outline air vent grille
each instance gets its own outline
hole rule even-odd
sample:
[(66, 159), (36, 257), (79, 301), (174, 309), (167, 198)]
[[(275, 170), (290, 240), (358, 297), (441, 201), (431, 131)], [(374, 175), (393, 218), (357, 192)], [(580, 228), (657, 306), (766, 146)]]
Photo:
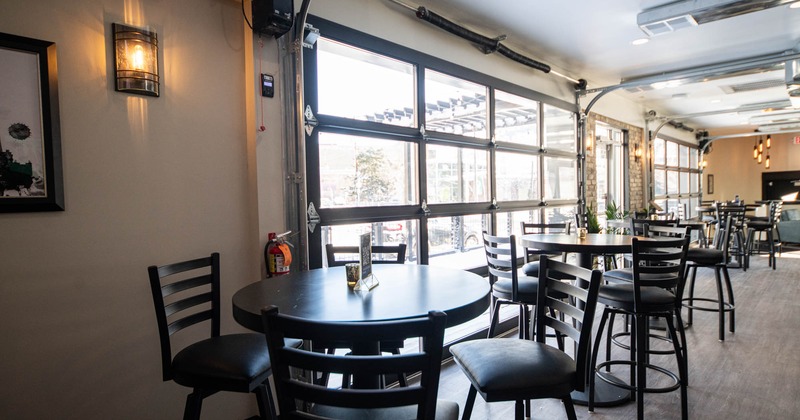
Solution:
[(770, 79), (772, 80), (767, 80), (734, 85), (722, 86), (721, 89), (728, 94), (747, 92), (785, 86), (785, 81), (781, 79)]

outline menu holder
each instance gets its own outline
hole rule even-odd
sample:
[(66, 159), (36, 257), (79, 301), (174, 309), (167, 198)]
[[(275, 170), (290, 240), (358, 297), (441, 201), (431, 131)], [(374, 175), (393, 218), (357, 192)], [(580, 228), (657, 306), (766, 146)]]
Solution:
[(378, 286), (379, 282), (372, 272), (372, 262), (371, 233), (370, 232), (360, 235), (359, 244), (360, 279), (355, 285), (354, 290), (368, 291)]

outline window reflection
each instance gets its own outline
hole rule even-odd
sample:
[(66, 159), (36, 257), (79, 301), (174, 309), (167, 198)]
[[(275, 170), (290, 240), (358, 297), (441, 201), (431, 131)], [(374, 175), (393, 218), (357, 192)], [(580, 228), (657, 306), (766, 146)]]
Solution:
[(488, 110), (486, 102), (488, 89), (487, 87), (430, 70), (425, 70), (425, 93), (426, 111), (425, 126), (426, 130), (453, 134), (476, 138), (488, 138)]
[(413, 204), (417, 202), (417, 145), (412, 143), (322, 132), (319, 136), (320, 182), (320, 204), (322, 208), (397, 205)]
[(538, 102), (500, 91), (495, 91), (495, 137), (498, 142), (506, 142), (530, 145), (538, 145)]
[(501, 201), (531, 200), (540, 198), (539, 185), (538, 156), (506, 152), (497, 152), (496, 156), (497, 166), (496, 170), (497, 182), (497, 199)]
[(427, 150), (427, 172), (428, 204), (446, 203), (489, 202), (489, 152), (485, 150), (433, 145), (428, 145)]
[(317, 43), (317, 67), (318, 113), (358, 120), (365, 120), (406, 127), (416, 127), (415, 92), (415, 66), (377, 54), (343, 44), (321, 37)]
[(485, 264), (485, 257), (482, 245), (482, 231), (489, 231), (490, 221), (489, 215), (467, 215), (463, 216), (441, 217), (428, 219), (428, 240), (430, 260), (430, 265), (460, 268), (470, 268)]
[(548, 105), (544, 105), (543, 109), (544, 113), (544, 138), (543, 147), (546, 149), (552, 149), (572, 152), (576, 151), (576, 133), (575, 114), (553, 106)]

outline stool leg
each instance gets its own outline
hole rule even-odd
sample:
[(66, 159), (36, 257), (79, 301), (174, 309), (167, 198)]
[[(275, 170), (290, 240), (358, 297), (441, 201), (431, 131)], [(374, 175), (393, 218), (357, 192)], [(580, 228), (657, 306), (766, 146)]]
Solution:
[(726, 287), (728, 295), (728, 302), (732, 308), (729, 312), (729, 328), (730, 332), (735, 333), (735, 303), (733, 291), (728, 271), (727, 266), (723, 265), (721, 268), (725, 282)]
[(715, 275), (715, 279), (717, 291), (718, 301), (718, 316), (719, 320), (718, 324), (719, 332), (719, 341), (724, 341), (725, 319), (725, 307), (724, 294), (722, 288), (722, 281), (720, 277), (720, 267), (716, 266), (714, 271)]
[(468, 420), (471, 418), (471, 414), (477, 394), (477, 390), (474, 386), (470, 385), (470, 387), (462, 416), (462, 420)]
[(597, 333), (591, 354), (591, 360), (589, 366), (589, 373), (588, 406), (588, 410), (590, 413), (594, 411), (594, 401), (596, 377), (595, 368), (600, 345), (600, 339), (602, 338), (605, 325), (608, 318), (608, 310), (606, 307), (603, 311), (600, 321)]
[[(673, 345), (677, 361), (680, 385), (681, 399), (681, 416), (683, 420), (688, 419), (688, 397), (686, 376), (687, 372), (687, 368), (685, 360), (683, 360), (683, 352), (679, 346), (677, 340), (673, 340)], [(667, 316), (666, 319), (667, 327), (673, 337), (677, 337), (676, 329), (671, 316)]]
[(644, 417), (644, 390), (646, 386), (646, 344), (647, 338), (646, 336), (648, 317), (641, 314), (635, 314), (635, 332), (636, 336), (635, 339), (637, 350), (635, 354), (636, 379), (637, 419), (642, 420)]
[(492, 314), (490, 321), (490, 327), (488, 333), (488, 338), (494, 337), (494, 333), (499, 319), (499, 313), (501, 302), (498, 300), (494, 302)]
[(690, 278), (689, 293), (689, 306), (688, 311), (687, 325), (692, 325), (693, 319), (693, 308), (690, 306), (694, 305), (694, 293), (696, 273), (698, 268), (695, 264), (689, 268), (692, 270), (692, 274)]
[[(613, 327), (616, 316), (616, 312), (611, 312), (608, 321), (608, 327), (606, 335), (606, 356), (605, 360), (606, 362), (610, 361), (611, 345), (612, 343)], [(611, 368), (610, 365), (606, 366), (606, 371), (610, 372)], [(598, 338), (598, 343), (601, 336), (599, 333)], [(603, 330), (599, 330), (600, 334)]]

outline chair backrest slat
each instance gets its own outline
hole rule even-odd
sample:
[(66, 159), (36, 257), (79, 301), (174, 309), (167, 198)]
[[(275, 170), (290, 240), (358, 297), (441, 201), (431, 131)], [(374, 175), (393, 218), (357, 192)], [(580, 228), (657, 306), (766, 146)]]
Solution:
[(689, 241), (688, 235), (682, 238), (661, 238), (645, 239), (633, 238), (632, 243), (633, 270), (634, 304), (636, 308), (642, 304), (641, 291), (642, 287), (658, 287), (668, 289), (676, 289), (676, 295), (681, 297), (685, 280), (684, 271)]
[(498, 278), (512, 279), (512, 301), (518, 301), (518, 277), (517, 268), (516, 237), (513, 235), (507, 237), (490, 235), (485, 230), (482, 234), (488, 269), (490, 283), (494, 284)]
[[(208, 337), (220, 336), (220, 257), (218, 253), (214, 253), (206, 257), (160, 266), (149, 266), (148, 272), (161, 345), (163, 380), (167, 381), (173, 379), (172, 366), (172, 347), (169, 336), (183, 329), (206, 321), (210, 323)], [(207, 274), (198, 274), (196, 270), (207, 270)], [(204, 310), (196, 310), (200, 305), (205, 306)]]
[[(326, 322), (304, 319), (281, 314), (275, 306), (261, 310), (271, 361), (279, 409), (283, 416), (291, 418), (302, 416), (303, 408), (312, 405), (354, 408), (378, 408), (416, 405), (418, 419), (434, 419), (442, 354), (446, 314), (432, 310), (427, 317), (395, 321), (365, 322)], [(396, 355), (339, 355), (294, 348), (285, 343), (285, 338), (297, 338), (313, 342), (337, 340), (358, 343), (375, 343), (386, 340), (403, 340), (411, 338), (421, 338), (422, 348), (419, 352)], [(404, 387), (388, 389), (367, 389), (333, 388), (308, 382), (291, 374), (294, 369), (336, 374), (373, 375), (421, 372), (420, 383)]]
[[(599, 287), (602, 279), (602, 273), (598, 270), (590, 270), (565, 263), (542, 255), (540, 259), (539, 284), (536, 311), (536, 340), (542, 343), (546, 342), (546, 329), (550, 328), (573, 339), (577, 345), (575, 356), (577, 373), (574, 388), (580, 391), (584, 390), (589, 348)], [(558, 313), (571, 317), (572, 321), (560, 319)], [(563, 278), (574, 278), (574, 281), (564, 281)], [(553, 314), (550, 309), (559, 311)], [(568, 311), (565, 306), (571, 307)]]

